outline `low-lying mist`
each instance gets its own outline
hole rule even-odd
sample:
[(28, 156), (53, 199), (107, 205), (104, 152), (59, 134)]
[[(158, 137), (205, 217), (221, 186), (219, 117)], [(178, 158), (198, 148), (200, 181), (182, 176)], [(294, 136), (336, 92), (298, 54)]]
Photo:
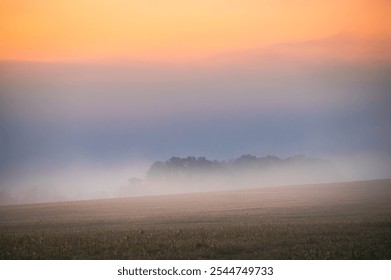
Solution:
[[(9, 204), (166, 194), (287, 185), (389, 178), (391, 162), (391, 134), (389, 129), (391, 76), (389, 56), (381, 60), (375, 47), (374, 57), (342, 59), (339, 55), (342, 48), (349, 55), (362, 44), (343, 36), (324, 40), (279, 45), (267, 50), (251, 50), (195, 63), (173, 64), (129, 61), (97, 63), (54, 63), (0, 61), (0, 204)], [(181, 156), (175, 160), (191, 165), (163, 172), (163, 176), (151, 175), (150, 168), (157, 159), (166, 167), (172, 156)], [(263, 155), (270, 154), (285, 158), (274, 159), (274, 164), (266, 164), (267, 159), (236, 158), (244, 153)], [(286, 158), (297, 153), (324, 159), (315, 162), (307, 158)], [(319, 54), (331, 47), (329, 54), (338, 54), (324, 57)], [(386, 49), (389, 39), (380, 48)], [(248, 165), (236, 164), (245, 160)]]
[(281, 158), (273, 156), (258, 157), (250, 155), (244, 155), (238, 158), (227, 160), (210, 160), (204, 157), (173, 157), (166, 161), (157, 161), (151, 164), (146, 161), (109, 166), (93, 166), (93, 164), (73, 164), (67, 168), (55, 169), (48, 167), (32, 170), (23, 173), (19, 180), (8, 184), (12, 187), (0, 189), (0, 205), (77, 200), (172, 194), (184, 193), (218, 191), (279, 186), (379, 179), (389, 178), (389, 163), (385, 158), (371, 156), (337, 157), (330, 160), (300, 156)]
[(326, 182), (336, 178), (337, 172), (331, 162), (324, 160), (298, 156), (281, 159), (274, 156), (258, 157), (250, 155), (244, 155), (235, 159), (225, 161), (209, 160), (204, 157), (188, 157), (184, 158), (174, 157), (164, 162), (159, 161), (152, 164), (144, 180), (135, 178), (131, 179), (128, 188), (128, 194), (178, 193), (185, 192), (198, 192), (244, 188), (250, 188), (303, 183), (322, 182)]

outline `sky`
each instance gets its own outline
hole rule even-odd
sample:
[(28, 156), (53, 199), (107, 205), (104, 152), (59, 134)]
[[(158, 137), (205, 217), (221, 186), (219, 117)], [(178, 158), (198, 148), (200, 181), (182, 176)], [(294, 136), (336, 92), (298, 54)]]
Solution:
[(345, 175), (344, 180), (389, 178), (391, 158), (391, 131), (389, 123), (391, 108), (391, 3), (385, 0), (311, 1), (302, 0), (184, 1), (173, 0), (137, 1), (75, 1), (55, 0), (48, 2), (29, 0), (5, 1), (0, 2), (0, 197), (0, 202), (24, 202), (113, 196), (116, 188), (126, 185), (129, 178), (136, 176), (143, 177), (150, 164), (157, 160), (166, 160), (173, 156), (205, 156), (211, 159), (231, 159), (243, 154), (289, 156), (300, 154), (334, 160)]
[(135, 0), (131, 1), (119, 0), (106, 1), (100, 0), (55, 0), (48, 2), (29, 0), (2, 0), (0, 6), (0, 25), (2, 29), (0, 36), (0, 51), (2, 59), (39, 60), (53, 61), (74, 59), (79, 60), (123, 58), (130, 58), (144, 60), (188, 60), (229, 51), (241, 50), (283, 42), (297, 42), (328, 37), (341, 33), (347, 33), (366, 38), (388, 37), (391, 32), (391, 9), (389, 0), (347, 0), (342, 2), (337, 0), (322, 1), (294, 0), (212, 0), (185, 1), (175, 0)]

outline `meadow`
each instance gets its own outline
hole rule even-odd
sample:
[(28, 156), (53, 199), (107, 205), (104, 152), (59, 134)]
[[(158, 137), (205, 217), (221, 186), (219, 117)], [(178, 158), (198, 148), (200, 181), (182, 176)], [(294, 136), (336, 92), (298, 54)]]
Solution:
[(20, 205), (0, 206), (0, 259), (391, 259), (391, 180), (375, 180), (371, 181), (292, 186), (157, 196)]

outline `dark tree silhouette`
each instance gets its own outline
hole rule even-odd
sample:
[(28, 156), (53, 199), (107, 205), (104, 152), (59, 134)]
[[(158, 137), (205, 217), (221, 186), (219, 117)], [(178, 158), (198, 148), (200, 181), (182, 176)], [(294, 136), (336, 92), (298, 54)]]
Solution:
[(238, 158), (227, 161), (213, 161), (209, 160), (204, 157), (198, 157), (190, 156), (185, 158), (173, 157), (166, 162), (158, 161), (152, 164), (147, 174), (147, 179), (150, 180), (160, 182), (165, 182), (174, 178), (191, 179), (201, 178), (203, 175), (218, 174), (226, 176), (235, 176), (235, 172), (261, 172), (267, 169), (274, 168), (282, 168), (292, 166), (299, 167), (305, 169), (309, 172), (313, 170), (323, 170), (324, 172), (328, 172), (334, 168), (331, 162), (326, 160), (315, 158), (310, 158), (302, 155), (290, 157), (284, 159), (274, 156), (257, 157), (249, 154), (241, 156)]

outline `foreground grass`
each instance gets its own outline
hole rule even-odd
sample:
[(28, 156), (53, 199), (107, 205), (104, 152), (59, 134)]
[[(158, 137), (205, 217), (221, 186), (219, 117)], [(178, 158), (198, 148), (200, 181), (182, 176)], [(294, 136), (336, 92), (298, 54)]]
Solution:
[(7, 233), (0, 233), (0, 259), (391, 259), (391, 223), (375, 223), (285, 224), (275, 224), (243, 225), (226, 225), (220, 226), (214, 225), (155, 227), (107, 230), (70, 230), (66, 231), (44, 230), (29, 232)]
[(0, 259), (391, 259), (391, 180), (376, 180), (372, 181), (311, 185), (229, 191), (221, 192), (84, 201), (5, 206), (0, 206)]

